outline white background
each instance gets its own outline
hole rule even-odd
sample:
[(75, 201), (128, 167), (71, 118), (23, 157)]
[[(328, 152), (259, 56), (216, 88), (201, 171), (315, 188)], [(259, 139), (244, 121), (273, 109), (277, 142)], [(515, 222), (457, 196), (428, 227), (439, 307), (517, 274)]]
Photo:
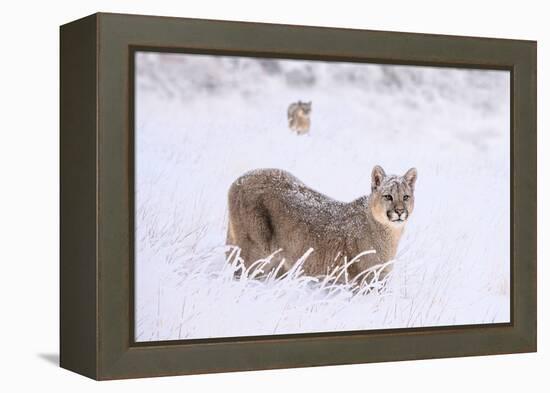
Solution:
[[(30, 2), (6, 3), (0, 13), (2, 44), (0, 79), (1, 114), (0, 165), (1, 186), (0, 199), (0, 261), (3, 265), (0, 287), (0, 334), (3, 339), (0, 356), (0, 390), (5, 391), (21, 391), (33, 388), (62, 391), (106, 391), (159, 389), (184, 392), (227, 390), (252, 391), (394, 391), (453, 392), (476, 391), (543, 391), (550, 386), (547, 372), (550, 353), (543, 310), (548, 294), (541, 284), (549, 278), (544, 265), (543, 240), (549, 229), (541, 224), (548, 220), (548, 209), (544, 209), (543, 202), (548, 196), (545, 166), (549, 164), (547, 140), (542, 134), (546, 124), (544, 111), (550, 92), (547, 86), (550, 37), (544, 2), (464, 1), (457, 2), (427, 1), (356, 2), (343, 0), (336, 2), (305, 1), (249, 2), (240, 0), (222, 1), (204, 0), (191, 2), (158, 0), (150, 1), (97, 0), (75, 2)], [(254, 372), (96, 383), (56, 367), (58, 344), (58, 213), (59, 184), (58, 135), (58, 25), (98, 11), (119, 12), (236, 20), (494, 37), (531, 39), (538, 40), (539, 217), (539, 354), (498, 356)]]

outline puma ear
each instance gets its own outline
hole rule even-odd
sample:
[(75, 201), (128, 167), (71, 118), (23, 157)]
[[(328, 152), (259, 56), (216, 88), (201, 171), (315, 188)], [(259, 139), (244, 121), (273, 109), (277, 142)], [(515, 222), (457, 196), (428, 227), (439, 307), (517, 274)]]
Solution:
[(416, 168), (411, 168), (405, 173), (404, 178), (407, 183), (412, 190), (414, 191), (415, 185), (415, 183), (417, 179), (417, 172)]
[(386, 176), (386, 174), (382, 167), (378, 165), (377, 165), (373, 168), (371, 176), (371, 187), (372, 191), (375, 191), (381, 184), (383, 180)]

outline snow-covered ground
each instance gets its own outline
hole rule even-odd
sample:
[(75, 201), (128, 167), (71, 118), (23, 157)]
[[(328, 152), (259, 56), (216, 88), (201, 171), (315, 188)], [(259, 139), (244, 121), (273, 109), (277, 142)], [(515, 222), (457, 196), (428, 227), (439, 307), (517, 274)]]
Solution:
[[(390, 66), (147, 53), (139, 53), (136, 64), (136, 340), (142, 341), (318, 332), (501, 322), (509, 322), (509, 203), (509, 72), (402, 66)], [(294, 274), (278, 280), (233, 279), (232, 266), (226, 262), (227, 190), (234, 179), (249, 169), (268, 167), (286, 169), (316, 190), (345, 202), (370, 192), (370, 173), (374, 164), (382, 165), (387, 173), (402, 174), (413, 165), (419, 170), (414, 208), (385, 289), (367, 293)], [(308, 136), (297, 136), (288, 129), (285, 112), (290, 103), (299, 100), (312, 101), (312, 128)]]

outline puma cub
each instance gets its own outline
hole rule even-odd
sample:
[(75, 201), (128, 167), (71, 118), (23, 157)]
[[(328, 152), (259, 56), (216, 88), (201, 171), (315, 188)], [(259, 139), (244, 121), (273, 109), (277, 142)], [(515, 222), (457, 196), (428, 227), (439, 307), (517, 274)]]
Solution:
[(403, 176), (387, 175), (381, 166), (374, 166), (371, 176), (371, 194), (347, 203), (335, 200), (310, 188), (288, 172), (277, 169), (260, 169), (251, 171), (238, 178), (231, 186), (228, 193), (229, 223), (226, 244), (240, 247), (245, 268), (258, 260), (266, 257), (279, 250), (267, 271), (277, 267), (284, 257), (286, 261), (280, 274), (288, 270), (311, 246), (314, 250), (303, 265), (304, 273), (310, 276), (324, 275), (334, 268), (335, 262), (341, 264), (344, 256), (349, 261), (364, 251), (375, 250), (375, 253), (365, 255), (346, 269), (350, 279), (372, 266), (390, 261), (395, 257), (401, 235), (414, 207), (414, 191), (417, 174), (416, 168), (409, 169)]
[(289, 124), (289, 128), (293, 131), (300, 135), (305, 134), (309, 132), (311, 122), (310, 118), (311, 108), (311, 102), (306, 102), (298, 101), (298, 102), (290, 104), (287, 111), (287, 116)]

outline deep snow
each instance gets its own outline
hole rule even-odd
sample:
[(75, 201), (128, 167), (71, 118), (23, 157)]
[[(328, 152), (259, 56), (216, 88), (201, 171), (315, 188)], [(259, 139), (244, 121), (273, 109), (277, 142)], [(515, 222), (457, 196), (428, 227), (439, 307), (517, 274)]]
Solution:
[[(509, 205), (509, 73), (504, 71), (271, 60), (175, 54), (138, 53), (136, 63), (136, 339), (140, 341), (333, 331), (502, 322), (509, 322)], [(347, 287), (313, 282), (311, 278), (293, 274), (278, 280), (232, 279), (233, 266), (225, 262), (225, 239), (227, 220), (227, 190), (234, 179), (250, 169), (270, 167), (288, 170), (309, 186), (338, 200), (349, 201), (370, 192), (370, 172), (377, 163), (389, 173), (401, 174), (414, 165), (418, 170), (415, 209), (402, 239), (392, 273), (384, 291), (356, 292)], [(286, 108), (299, 99), (313, 102), (311, 134), (298, 137), (287, 128)]]

